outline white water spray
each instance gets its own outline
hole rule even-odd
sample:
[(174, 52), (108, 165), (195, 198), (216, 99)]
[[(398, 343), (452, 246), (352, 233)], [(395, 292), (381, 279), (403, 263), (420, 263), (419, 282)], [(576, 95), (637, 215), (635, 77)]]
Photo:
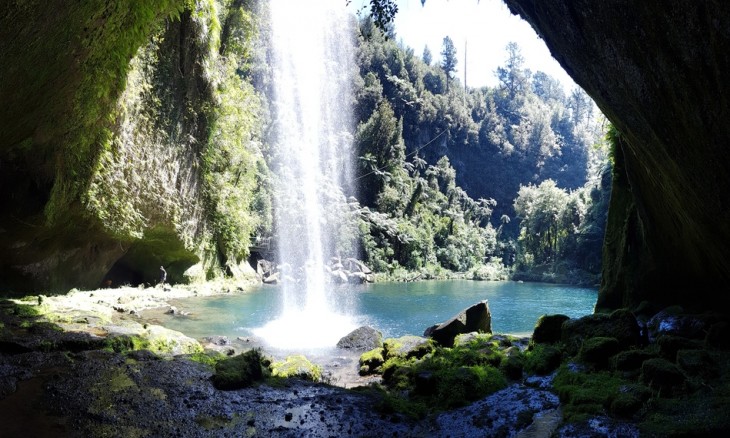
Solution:
[(321, 0), (309, 2), (298, 0), (272, 0), (270, 4), (275, 101), (276, 153), (273, 166), (276, 174), (276, 223), (279, 254), (283, 274), (298, 281), (283, 281), (284, 297), (283, 313), (278, 319), (255, 331), (272, 347), (289, 349), (333, 347), (339, 338), (355, 328), (345, 309), (332, 309), (331, 285), (326, 282), (324, 266), (334, 254), (336, 237), (341, 228), (342, 217), (338, 214), (344, 206), (343, 186), (349, 179), (349, 162), (351, 154), (351, 116), (349, 83), (354, 62), (351, 21), (343, 0)]

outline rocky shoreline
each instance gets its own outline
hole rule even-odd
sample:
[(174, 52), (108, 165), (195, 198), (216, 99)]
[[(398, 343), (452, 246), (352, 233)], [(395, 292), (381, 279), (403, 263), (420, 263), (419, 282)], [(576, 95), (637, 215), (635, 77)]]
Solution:
[[(453, 413), (433, 418), (416, 420), (396, 411), (384, 412), (379, 407), (382, 395), (372, 391), (352, 391), (336, 386), (297, 379), (286, 379), (278, 385), (263, 384), (231, 391), (218, 390), (211, 384), (212, 368), (194, 357), (204, 349), (197, 341), (182, 334), (140, 320), (140, 312), (155, 308), (169, 308), (172, 299), (246, 292), (245, 285), (222, 287), (209, 284), (202, 286), (106, 289), (91, 291), (72, 290), (65, 296), (39, 297), (0, 301), (2, 319), (0, 349), (0, 412), (14, 413), (3, 425), (8, 436), (280, 436), (367, 436), (387, 434), (393, 436), (467, 436), (484, 432), (484, 425), (460, 424)], [(374, 378), (356, 376), (358, 352), (342, 351), (349, 358), (338, 366), (356, 377), (349, 384), (366, 384)], [(525, 410), (534, 409), (525, 395), (514, 387), (502, 394)], [(556, 398), (540, 390), (552, 410), (556, 407)], [(137, 349), (133, 344), (138, 338), (145, 341), (145, 349)], [(343, 387), (343, 383), (332, 374), (330, 381)], [(495, 431), (505, 429), (501, 423)]]
[[(728, 322), (716, 314), (688, 314), (681, 308), (623, 310), (573, 319), (558, 314), (540, 318), (530, 339), (488, 333), (489, 308), (483, 301), (430, 330), (431, 338), (409, 336), (370, 343), (357, 336), (343, 343), (362, 347), (321, 358), (266, 359), (265, 367), (274, 378), (260, 378), (244, 385), (215, 383), (227, 378), (218, 365), (256, 351), (257, 343), (215, 337), (200, 341), (145, 320), (140, 314), (151, 309), (170, 309), (171, 300), (247, 292), (247, 285), (207, 284), (198, 286), (112, 289), (70, 292), (58, 297), (34, 296), (16, 300), (0, 299), (0, 411), (4, 415), (3, 436), (199, 436), (400, 436), (404, 437), (537, 436), (637, 436), (649, 430), (648, 436), (681, 435), (694, 432), (711, 434), (729, 427), (722, 413), (728, 404), (726, 375), (730, 368)], [(308, 374), (309, 359), (320, 365)], [(362, 350), (378, 345), (361, 356)]]

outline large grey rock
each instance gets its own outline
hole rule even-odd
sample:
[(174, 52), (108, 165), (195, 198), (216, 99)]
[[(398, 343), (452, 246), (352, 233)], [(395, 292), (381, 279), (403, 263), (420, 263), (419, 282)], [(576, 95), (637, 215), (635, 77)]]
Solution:
[(383, 346), (383, 338), (381, 332), (369, 326), (363, 326), (356, 329), (340, 339), (337, 344), (337, 348), (348, 349), (358, 351), (367, 351)]
[(448, 347), (453, 347), (455, 337), (460, 334), (472, 332), (478, 332), (491, 333), (491, 314), (487, 300), (483, 300), (462, 311), (447, 321), (430, 331), (429, 336), (441, 345)]

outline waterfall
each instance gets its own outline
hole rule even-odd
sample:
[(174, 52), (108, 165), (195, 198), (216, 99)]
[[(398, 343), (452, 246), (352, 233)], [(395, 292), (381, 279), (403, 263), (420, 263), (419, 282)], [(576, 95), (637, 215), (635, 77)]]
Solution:
[(276, 178), (275, 189), (276, 229), (281, 272), (291, 281), (283, 281), (284, 299), (282, 315), (258, 331), (270, 346), (285, 348), (313, 348), (334, 346), (339, 338), (354, 328), (347, 315), (347, 309), (334, 309), (331, 286), (326, 280), (324, 267), (336, 253), (335, 248), (342, 225), (342, 212), (346, 207), (343, 187), (349, 181), (351, 149), (351, 121), (350, 86), (354, 57), (352, 42), (352, 23), (343, 0), (322, 0), (311, 2), (292, 0), (272, 0), (270, 4), (275, 130), (273, 167)]

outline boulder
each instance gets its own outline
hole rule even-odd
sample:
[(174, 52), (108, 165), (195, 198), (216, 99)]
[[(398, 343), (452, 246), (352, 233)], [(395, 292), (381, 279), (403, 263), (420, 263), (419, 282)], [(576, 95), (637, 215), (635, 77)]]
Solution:
[(371, 269), (364, 264), (363, 262), (353, 258), (347, 258), (345, 261), (345, 265), (349, 271), (354, 272), (359, 272), (363, 273), (367, 275), (371, 275), (373, 273)]
[(661, 336), (665, 335), (678, 336), (691, 339), (700, 339), (704, 338), (708, 328), (705, 320), (699, 316), (683, 314), (680, 306), (672, 306), (659, 312), (650, 319), (647, 324), (647, 329), (649, 341), (653, 342)]
[(268, 284), (278, 284), (280, 280), (281, 275), (280, 272), (276, 272), (263, 278), (263, 283)]
[(304, 355), (294, 355), (293, 356), (289, 356), (283, 361), (276, 362), (271, 365), (272, 376), (286, 378), (298, 378), (315, 382), (320, 380), (322, 371), (320, 367), (311, 363)]
[(472, 332), (480, 332), (491, 333), (491, 315), (487, 300), (483, 300), (464, 310), (447, 321), (441, 324), (430, 332), (430, 337), (440, 344), (447, 347), (452, 347), (456, 336), (460, 334)]
[(359, 359), (359, 363), (360, 367), (359, 372), (360, 375), (366, 375), (376, 373), (383, 364), (385, 360), (384, 357), (384, 348), (378, 347), (366, 352), (361, 355)]
[(337, 348), (348, 349), (358, 351), (368, 351), (377, 348), (382, 347), (383, 343), (383, 338), (381, 332), (369, 326), (363, 326), (356, 329), (340, 339), (337, 344)]
[(619, 352), (619, 345), (617, 339), (612, 337), (594, 337), (585, 340), (581, 348), (580, 354), (583, 361), (593, 364), (599, 368), (605, 368), (608, 364), (610, 358)]
[(560, 341), (562, 334), (562, 326), (564, 322), (570, 319), (567, 315), (557, 314), (555, 315), (542, 315), (538, 320), (535, 326), (532, 337), (532, 342), (537, 343), (554, 343)]
[(585, 339), (596, 337), (612, 337), (617, 339), (620, 350), (626, 350), (633, 346), (640, 345), (642, 340), (639, 324), (633, 314), (627, 310), (619, 309), (610, 314), (593, 314), (577, 319), (566, 320), (563, 324), (561, 338), (569, 354), (574, 355), (579, 351)]
[(368, 282), (368, 275), (362, 272), (349, 272), (348, 270), (348, 282), (354, 284), (362, 284)]
[(413, 357), (420, 358), (434, 351), (433, 341), (427, 338), (416, 336), (409, 335), (398, 338), (388, 338), (383, 342), (384, 358), (387, 360), (395, 357), (399, 357), (407, 359)]
[(671, 395), (666, 393), (671, 391), (675, 388), (683, 384), (686, 379), (678, 367), (673, 363), (660, 358), (646, 360), (641, 366), (641, 381), (651, 388), (662, 391), (662, 395)]

